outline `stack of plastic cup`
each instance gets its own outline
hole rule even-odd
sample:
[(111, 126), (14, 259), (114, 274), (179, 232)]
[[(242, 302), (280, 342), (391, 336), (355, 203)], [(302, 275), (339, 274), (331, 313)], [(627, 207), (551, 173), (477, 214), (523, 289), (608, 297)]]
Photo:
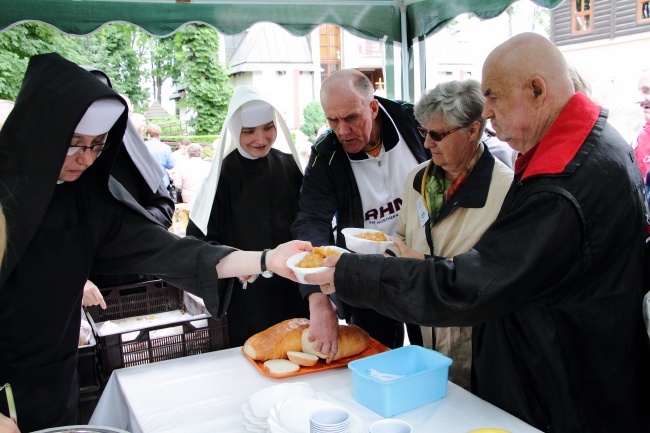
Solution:
[(348, 411), (341, 409), (329, 408), (331, 409), (323, 409), (313, 412), (310, 417), (310, 433), (350, 433), (350, 415)]

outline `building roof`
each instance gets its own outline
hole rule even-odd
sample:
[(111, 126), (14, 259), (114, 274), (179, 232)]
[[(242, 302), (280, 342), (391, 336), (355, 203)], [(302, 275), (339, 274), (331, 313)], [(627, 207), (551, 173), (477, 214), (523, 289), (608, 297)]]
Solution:
[(308, 37), (296, 37), (277, 25), (270, 23), (258, 23), (239, 35), (231, 36), (226, 36), (226, 44), (227, 60), (230, 65), (230, 73), (246, 72), (259, 70), (263, 67), (276, 66), (281, 69), (285, 69), (289, 65), (300, 70), (311, 71), (316, 70), (312, 60), (310, 43)]
[(145, 114), (145, 117), (147, 120), (165, 118), (171, 115), (167, 110), (163, 108), (160, 102), (154, 101), (149, 107)]

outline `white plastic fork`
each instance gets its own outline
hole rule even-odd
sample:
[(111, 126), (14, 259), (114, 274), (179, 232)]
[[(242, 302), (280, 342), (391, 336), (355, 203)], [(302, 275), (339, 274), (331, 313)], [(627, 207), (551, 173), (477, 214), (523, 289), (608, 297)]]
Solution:
[(373, 369), (368, 369), (367, 372), (373, 377), (379, 380), (384, 381), (391, 381), (405, 376), (401, 375), (400, 375), (384, 373), (379, 372)]

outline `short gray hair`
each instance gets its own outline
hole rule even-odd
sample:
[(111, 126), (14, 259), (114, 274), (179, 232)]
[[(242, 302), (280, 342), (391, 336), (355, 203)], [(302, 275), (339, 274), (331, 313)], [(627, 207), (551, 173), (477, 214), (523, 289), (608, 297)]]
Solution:
[(415, 107), (414, 113), (417, 120), (422, 126), (434, 118), (440, 118), (449, 124), (465, 128), (469, 126), (475, 121), (480, 121), (480, 137), (484, 131), (486, 120), (481, 117), (485, 100), (478, 81), (470, 79), (462, 81), (452, 81), (440, 83), (422, 97)]
[(189, 158), (196, 157), (201, 157), (202, 153), (202, 147), (195, 143), (191, 143), (187, 148), (187, 153)]

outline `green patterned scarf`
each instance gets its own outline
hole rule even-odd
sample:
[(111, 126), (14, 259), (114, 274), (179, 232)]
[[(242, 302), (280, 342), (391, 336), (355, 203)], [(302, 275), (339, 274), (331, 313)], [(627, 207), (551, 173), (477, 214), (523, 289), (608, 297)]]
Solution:
[(451, 182), (445, 179), (445, 172), (441, 167), (437, 166), (431, 161), (429, 167), (425, 187), (425, 195), (431, 223), (432, 227), (437, 218), (445, 202), (444, 194)]

